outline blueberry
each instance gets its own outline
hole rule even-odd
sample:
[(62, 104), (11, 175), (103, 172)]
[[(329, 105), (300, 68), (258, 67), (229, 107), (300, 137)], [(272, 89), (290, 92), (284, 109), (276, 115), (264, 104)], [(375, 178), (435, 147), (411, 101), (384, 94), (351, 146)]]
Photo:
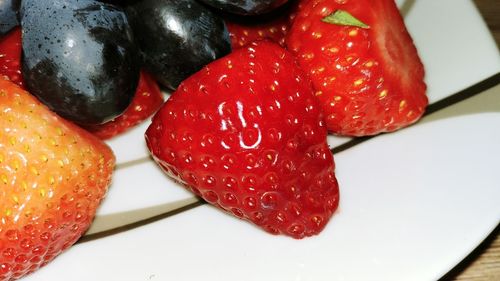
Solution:
[(31, 0), (22, 0), (20, 14), (23, 36), (22, 42), (23, 46), (22, 70), (27, 88), (44, 103), (60, 115), (75, 122), (83, 124), (98, 124), (106, 122), (120, 115), (130, 103), (135, 93), (139, 77), (139, 56), (133, 40), (133, 35), (123, 8), (93, 0), (53, 0), (49, 1)]
[(229, 35), (225, 23), (221, 19), (205, 6), (194, 0), (175, 1), (165, 0), (143, 0), (129, 6), (127, 10), (136, 39), (142, 54), (144, 67), (162, 84), (170, 89), (174, 89), (186, 78), (200, 69), (205, 65), (218, 58), (227, 54), (231, 51)]
[(0, 35), (4, 35), (9, 32), (12, 28), (18, 25), (17, 12), (18, 3), (16, 2), (20, 0), (0, 0)]
[(200, 0), (203, 2), (218, 9), (222, 10), (226, 12), (231, 13), (243, 15), (257, 15), (266, 13), (271, 11), (288, 2), (288, 0)]

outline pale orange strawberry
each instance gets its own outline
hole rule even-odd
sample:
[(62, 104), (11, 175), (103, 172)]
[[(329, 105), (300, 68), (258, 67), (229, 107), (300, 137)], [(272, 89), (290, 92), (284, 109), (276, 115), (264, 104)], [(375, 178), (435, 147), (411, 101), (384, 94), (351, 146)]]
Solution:
[(13, 280), (32, 272), (54, 259), (57, 255), (77, 241), (89, 226), (95, 214), (96, 209), (104, 196), (110, 183), (115, 160), (113, 153), (104, 143), (89, 133), (55, 115), (28, 93), (10, 81), (0, 79), (0, 280)]

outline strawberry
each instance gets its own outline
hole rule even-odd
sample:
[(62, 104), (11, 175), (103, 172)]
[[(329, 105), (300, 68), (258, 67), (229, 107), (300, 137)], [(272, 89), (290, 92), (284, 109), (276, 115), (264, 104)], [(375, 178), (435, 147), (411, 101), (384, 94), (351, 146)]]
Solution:
[(273, 12), (272, 13), (259, 16), (249, 17), (241, 17), (235, 18), (235, 16), (230, 17), (226, 17), (225, 22), (228, 29), (232, 48), (234, 49), (243, 47), (255, 41), (264, 40), (268, 40), (279, 44), (284, 47), (285, 43), (285, 38), (288, 31), (295, 16), (295, 13), (298, 7), (304, 0), (293, 1)]
[(23, 84), (23, 78), (21, 72), (21, 67), (20, 63), (21, 57), (21, 30), (18, 26), (12, 30), (6, 35), (0, 39), (0, 76), (6, 76), (12, 81), (20, 86), (24, 85)]
[(128, 130), (137, 125), (155, 113), (163, 103), (163, 96), (159, 87), (155, 79), (151, 75), (144, 71), (141, 71), (139, 82), (135, 95), (131, 103), (123, 114), (113, 120), (100, 125), (88, 126), (85, 128), (101, 139), (109, 139)]
[(424, 69), (412, 40), (406, 29), (402, 18), (393, 0), (380, 0), (376, 1), (364, 0), (310, 0), (300, 8), (286, 40), (286, 45), (297, 57), (300, 65), (309, 75), (313, 83), (316, 94), (324, 109), (328, 130), (336, 134), (358, 136), (369, 135), (393, 131), (416, 122), (422, 115), (428, 102), (425, 92), (427, 87), (423, 81)]
[(152, 123), (146, 131), (146, 143), (154, 158), (167, 174), (210, 203), (238, 217), (252, 222), (271, 233), (288, 235), (297, 238), (314, 235), (321, 231), (337, 207), (339, 198), (338, 187), (334, 172), (334, 161), (326, 141), (327, 133), (322, 114), (309, 82), (291, 54), (276, 44), (264, 41), (251, 43), (248, 47), (238, 49), (229, 55), (210, 64), (183, 82), (154, 117)]
[(110, 182), (114, 163), (114, 156), (111, 150), (101, 141), (89, 133), (57, 116), (32, 96), (10, 81), (0, 78), (0, 244), (0, 280), (11, 280), (19, 278), (43, 266), (77, 241), (89, 226)]

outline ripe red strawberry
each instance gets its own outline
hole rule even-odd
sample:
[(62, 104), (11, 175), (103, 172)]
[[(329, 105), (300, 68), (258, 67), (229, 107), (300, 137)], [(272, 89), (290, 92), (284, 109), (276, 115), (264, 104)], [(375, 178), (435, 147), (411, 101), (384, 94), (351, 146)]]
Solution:
[(21, 30), (18, 26), (12, 30), (6, 35), (0, 39), (0, 76), (6, 76), (12, 81), (20, 86), (24, 85), (23, 84), (23, 78), (21, 72), (21, 67), (20, 63), (21, 57)]
[(231, 54), (210, 64), (183, 82), (156, 115), (146, 133), (147, 144), (154, 158), (167, 173), (210, 203), (238, 217), (252, 222), (271, 233), (289, 235), (295, 238), (301, 238), (319, 233), (323, 228), (337, 207), (339, 196), (332, 155), (326, 142), (327, 132), (319, 106), (308, 81), (290, 53), (273, 43), (261, 41), (236, 50)]
[(231, 43), (233, 49), (243, 47), (255, 41), (264, 40), (268, 40), (279, 44), (284, 47), (285, 43), (285, 37), (293, 21), (297, 9), (305, 0), (301, 0), (299, 1), (293, 1), (269, 14), (253, 17), (226, 18), (225, 21), (230, 35)]
[(137, 125), (155, 113), (163, 103), (163, 96), (157, 83), (151, 75), (144, 71), (141, 71), (139, 83), (134, 97), (131, 103), (125, 112), (114, 120), (105, 123), (101, 125), (92, 126), (86, 128), (92, 133), (102, 139), (108, 139), (120, 134)]
[(86, 231), (94, 216), (95, 212), (109, 185), (114, 164), (113, 152), (101, 141), (89, 133), (55, 115), (28, 93), (10, 81), (0, 79), (0, 260), (0, 281), (16, 279), (36, 270), (53, 259), (64, 250), (72, 245)]
[(310, 0), (298, 12), (286, 43), (288, 48), (295, 53), (302, 68), (309, 74), (326, 116), (327, 128), (335, 134), (361, 136), (393, 131), (417, 121), (421, 117), (428, 102), (425, 95), (426, 87), (423, 81), (424, 70), (412, 40), (406, 29), (402, 18), (393, 0), (380, 0), (376, 1), (364, 0)]

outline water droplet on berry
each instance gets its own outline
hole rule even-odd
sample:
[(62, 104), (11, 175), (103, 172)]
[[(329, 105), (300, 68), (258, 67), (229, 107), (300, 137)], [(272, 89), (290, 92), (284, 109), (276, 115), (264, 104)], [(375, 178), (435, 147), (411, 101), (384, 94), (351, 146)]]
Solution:
[(261, 204), (263, 208), (269, 209), (273, 209), (277, 207), (278, 203), (278, 195), (274, 192), (265, 192), (261, 197)]

